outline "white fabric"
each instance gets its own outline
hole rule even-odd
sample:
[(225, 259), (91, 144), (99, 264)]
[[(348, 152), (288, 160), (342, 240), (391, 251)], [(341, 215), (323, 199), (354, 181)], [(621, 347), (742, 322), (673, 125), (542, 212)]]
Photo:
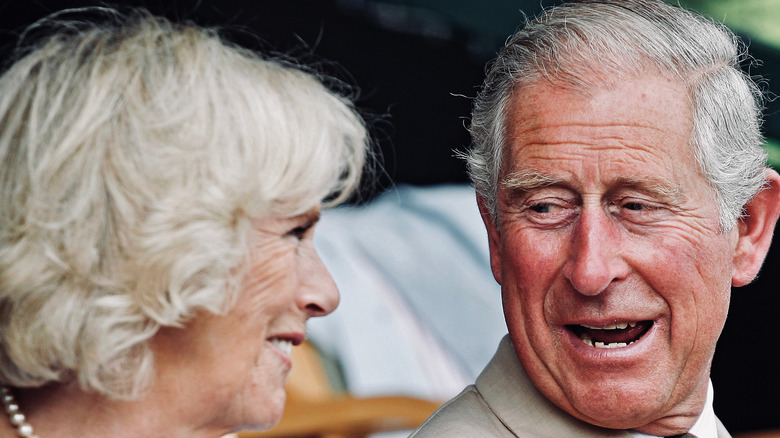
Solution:
[(490, 268), (486, 233), (477, 209), (474, 190), (466, 184), (425, 187), (399, 186), (362, 207), (350, 207), (324, 211), (315, 234), (315, 245), (339, 288), (342, 298), (338, 310), (325, 317), (309, 321), (309, 338), (327, 355), (338, 358), (349, 391), (356, 396), (399, 394), (444, 401), (459, 393), (462, 388), (473, 381), (492, 356), (496, 344), (507, 331), (501, 307), (500, 288), (493, 278)]

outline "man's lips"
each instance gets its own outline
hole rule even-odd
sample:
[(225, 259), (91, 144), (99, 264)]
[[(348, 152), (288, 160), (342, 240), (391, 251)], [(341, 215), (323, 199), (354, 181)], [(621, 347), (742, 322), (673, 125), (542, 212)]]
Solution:
[(644, 334), (648, 332), (653, 325), (653, 321), (646, 320), (644, 321), (628, 321), (614, 322), (598, 326), (596, 325), (576, 324), (566, 325), (565, 328), (573, 333), (586, 345), (597, 348), (623, 348), (639, 340)]

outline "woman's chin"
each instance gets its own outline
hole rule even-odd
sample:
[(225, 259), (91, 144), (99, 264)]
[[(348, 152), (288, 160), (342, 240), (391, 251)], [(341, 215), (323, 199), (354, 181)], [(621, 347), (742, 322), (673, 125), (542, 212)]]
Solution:
[[(268, 374), (278, 374), (266, 371), (264, 384), (254, 386), (255, 392), (250, 396), (244, 399), (255, 401), (242, 407), (245, 414), (243, 429), (254, 430), (267, 430), (272, 428), (278, 424), (282, 417), (286, 402), (287, 396), (284, 385), (287, 373), (283, 373), (284, 376), (277, 375), (273, 378)], [(262, 368), (257, 371), (262, 373)], [(269, 379), (276, 382), (268, 382)]]

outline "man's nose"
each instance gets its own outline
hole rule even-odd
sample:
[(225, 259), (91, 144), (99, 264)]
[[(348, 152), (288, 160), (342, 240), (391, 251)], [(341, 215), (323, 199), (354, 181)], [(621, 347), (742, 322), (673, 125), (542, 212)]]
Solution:
[(308, 268), (303, 272), (302, 285), (296, 299), (296, 303), (299, 308), (305, 312), (308, 317), (313, 317), (324, 316), (332, 312), (337, 307), (340, 300), (340, 294), (332, 277), (317, 253), (313, 252), (312, 258), (308, 263)]
[(628, 264), (621, 258), (621, 234), (620, 225), (611, 218), (608, 212), (599, 205), (584, 206), (573, 231), (568, 259), (564, 267), (563, 272), (576, 291), (583, 295), (594, 296), (604, 292), (612, 282), (624, 279), (628, 271)]

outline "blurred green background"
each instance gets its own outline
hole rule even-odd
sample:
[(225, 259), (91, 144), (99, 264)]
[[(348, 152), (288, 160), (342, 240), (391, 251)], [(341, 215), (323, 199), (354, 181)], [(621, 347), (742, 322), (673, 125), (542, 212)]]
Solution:
[[(681, 0), (680, 4), (688, 8), (710, 16), (728, 26), (750, 42), (750, 51), (764, 64), (760, 69), (763, 77), (776, 81), (780, 81), (780, 0)], [(767, 124), (767, 137), (765, 147), (769, 154), (770, 165), (780, 169), (780, 128), (777, 121), (780, 111), (775, 104), (768, 115)], [(771, 94), (768, 99), (776, 99), (777, 95)], [(773, 84), (773, 89), (778, 90), (777, 84)]]

